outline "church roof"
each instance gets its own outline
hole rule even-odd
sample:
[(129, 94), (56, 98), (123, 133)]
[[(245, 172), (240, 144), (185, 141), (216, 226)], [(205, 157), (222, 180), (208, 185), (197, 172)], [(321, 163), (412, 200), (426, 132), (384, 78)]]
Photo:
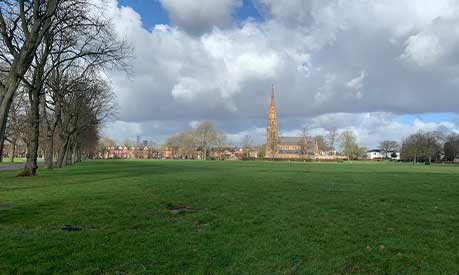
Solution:
[(302, 137), (279, 137), (278, 139), (278, 143), (281, 144), (292, 144), (296, 145), (300, 143), (303, 139)]

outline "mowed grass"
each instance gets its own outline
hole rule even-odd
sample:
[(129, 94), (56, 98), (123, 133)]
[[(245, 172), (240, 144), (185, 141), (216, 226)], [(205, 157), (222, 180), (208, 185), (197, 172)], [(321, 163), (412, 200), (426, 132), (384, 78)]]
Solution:
[[(2, 162), (0, 162), (0, 166), (4, 165), (19, 164), (24, 163), (26, 162), (26, 158), (15, 158), (13, 163), (10, 158), (4, 158)], [(42, 158), (40, 158), (36, 161), (39, 163), (44, 162), (44, 159)]]
[[(73, 167), (52, 171), (40, 170), (38, 178), (14, 178), (16, 171), (0, 172), (0, 274), (280, 274), (459, 274), (459, 166), (416, 166), (408, 164), (358, 163), (327, 164), (315, 163), (171, 161), (88, 161)], [(64, 224), (81, 227), (82, 231), (68, 232), (61, 230)], [(174, 214), (168, 209), (174, 206), (187, 206), (189, 210)]]

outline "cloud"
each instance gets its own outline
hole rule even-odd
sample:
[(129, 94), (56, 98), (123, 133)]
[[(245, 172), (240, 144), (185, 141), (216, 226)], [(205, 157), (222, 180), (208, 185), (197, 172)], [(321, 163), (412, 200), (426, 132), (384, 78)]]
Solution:
[[(459, 80), (458, 74), (459, 2), (450, 0), (418, 0), (415, 4), (410, 0), (341, 1), (337, 0), (285, 1), (255, 0), (255, 5), (264, 17), (262, 21), (238, 20), (232, 17), (232, 13), (243, 1), (192, 1), (160, 0), (172, 19), (171, 25), (157, 25), (149, 30), (143, 29), (140, 16), (133, 9), (118, 7), (115, 0), (107, 0), (106, 12), (113, 20), (117, 33), (131, 42), (136, 55), (132, 62), (133, 74), (129, 78), (122, 72), (110, 71), (111, 83), (117, 95), (121, 109), (119, 120), (128, 123), (139, 123), (145, 135), (161, 137), (178, 130), (188, 128), (190, 121), (212, 120), (235, 138), (246, 133), (261, 134), (255, 130), (265, 128), (271, 83), (276, 85), (278, 112), (286, 131), (295, 131), (311, 123), (315, 129), (324, 129), (327, 122), (324, 118), (330, 115), (339, 121), (353, 123), (359, 119), (387, 123), (387, 131), (400, 138), (405, 129), (416, 131), (417, 127), (398, 127), (397, 116), (404, 114), (447, 112), (457, 112)], [(377, 132), (370, 137), (378, 123), (361, 122), (361, 128), (356, 128), (363, 140), (368, 140), (368, 144), (385, 135)], [(165, 128), (147, 128), (153, 120)]]
[(160, 0), (162, 5), (168, 12), (174, 24), (185, 30), (195, 34), (200, 34), (204, 32), (212, 30), (215, 27), (225, 27), (231, 24), (231, 14), (234, 9), (242, 5), (242, 0), (217, 0), (219, 1), (211, 0)]
[(361, 91), (364, 85), (363, 82), (365, 78), (365, 71), (361, 71), (359, 75), (359, 76), (356, 77), (352, 79), (348, 82), (346, 83), (346, 87), (347, 87), (352, 90), (352, 91), (356, 98), (360, 99), (361, 97), (362, 99), (362, 95)]
[[(408, 62), (423, 68), (431, 68), (445, 66), (457, 66), (454, 58), (459, 52), (457, 48), (459, 45), (459, 27), (459, 14), (454, 15), (456, 16), (438, 18), (434, 20), (420, 32), (409, 37), (406, 42), (406, 47), (404, 53), (401, 55), (401, 59)], [(452, 60), (454, 64), (450, 64)]]

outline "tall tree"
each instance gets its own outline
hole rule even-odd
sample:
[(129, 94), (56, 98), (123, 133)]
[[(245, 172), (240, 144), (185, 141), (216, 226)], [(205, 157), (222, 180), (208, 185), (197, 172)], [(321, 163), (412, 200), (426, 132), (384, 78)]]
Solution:
[(185, 131), (187, 132), (180, 133), (177, 137), (179, 146), (178, 147), (178, 155), (179, 155), (183, 158), (190, 159), (188, 158), (193, 158), (194, 151), (196, 147), (196, 142), (195, 137), (192, 131)]
[(401, 153), (401, 158), (404, 160), (409, 160), (414, 162), (423, 161), (428, 161), (429, 163), (434, 160), (439, 160), (441, 156), (441, 152), (442, 148), (441, 142), (443, 138), (441, 134), (437, 132), (419, 132), (409, 136), (402, 142)]
[(399, 148), (400, 147), (398, 142), (397, 141), (385, 140), (381, 142), (380, 141), (379, 148), (384, 154), (384, 156), (387, 160), (388, 156), (388, 152), (390, 152), (398, 150)]
[(308, 156), (309, 146), (309, 139), (306, 128), (303, 128), (301, 137), (300, 138), (298, 144), (300, 151), (301, 154), (303, 158), (306, 158), (307, 154)]
[(345, 131), (341, 133), (340, 137), (342, 150), (344, 155), (348, 157), (350, 159), (357, 159), (365, 156), (366, 152), (366, 148), (362, 147), (359, 146), (357, 142), (357, 138), (354, 132), (352, 131)]
[(318, 135), (314, 137), (314, 141), (316, 148), (319, 152), (324, 151), (327, 149), (327, 145), (325, 137), (321, 135)]
[(51, 26), (55, 17), (58, 6), (64, 1), (62, 0), (50, 0), (46, 1), (38, 0), (2, 0), (0, 3), (0, 34), (2, 38), (0, 46), (0, 60), (2, 63), (1, 70), (6, 76), (0, 83), (0, 155), (2, 155), (8, 116), (10, 108), (18, 88), (25, 75), (29, 69), (34, 59), (37, 49)]
[(447, 135), (443, 148), (444, 154), (447, 161), (454, 161), (458, 156), (459, 158), (459, 134), (454, 133)]
[(90, 0), (65, 0), (67, 4), (67, 10), (61, 9), (57, 21), (49, 31), (52, 44), (52, 49), (45, 76), (47, 92), (41, 105), (44, 127), (46, 131), (45, 154), (45, 163), (48, 168), (53, 168), (53, 146), (56, 127), (62, 118), (62, 108), (63, 100), (73, 89), (73, 85), (95, 71), (104, 69), (109, 66), (116, 65), (124, 70), (127, 66), (124, 61), (129, 55), (129, 48), (124, 41), (118, 40), (112, 30), (111, 22), (103, 17), (99, 16), (99, 12), (103, 7), (95, 5)]
[(250, 157), (250, 151), (254, 146), (254, 142), (251, 136), (249, 135), (245, 135), (241, 143), (242, 144), (242, 148), (244, 151), (245, 157), (248, 158)]
[(328, 132), (326, 136), (327, 143), (329, 147), (329, 151), (330, 150), (336, 153), (336, 147), (335, 149), (336, 141), (339, 137), (338, 129), (333, 127), (328, 129)]
[(14, 162), (17, 147), (18, 143), (24, 143), (24, 141), (27, 141), (28, 128), (30, 128), (28, 124), (27, 113), (27, 103), (25, 97), (26, 94), (23, 92), (19, 92), (19, 96), (16, 97), (13, 101), (13, 103), (10, 109), (10, 114), (8, 118), (7, 128), (6, 132), (5, 139), (10, 145), (10, 162)]
[(60, 147), (59, 148), (57, 166), (61, 167), (65, 164), (71, 164), (75, 158), (75, 154), (80, 154), (81, 144), (81, 134), (89, 128), (97, 126), (104, 121), (112, 116), (114, 107), (113, 98), (113, 94), (107, 83), (103, 80), (96, 73), (92, 73), (85, 78), (76, 80), (73, 90), (66, 96), (62, 102), (62, 111), (61, 119), (58, 124), (58, 134)]
[(204, 121), (197, 126), (194, 132), (197, 144), (203, 153), (203, 160), (207, 159), (209, 149), (218, 144), (218, 139), (221, 137), (210, 121)]

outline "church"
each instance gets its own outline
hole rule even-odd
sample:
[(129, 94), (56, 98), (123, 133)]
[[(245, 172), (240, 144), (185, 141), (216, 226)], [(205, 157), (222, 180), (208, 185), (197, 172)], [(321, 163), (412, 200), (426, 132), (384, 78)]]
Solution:
[(302, 137), (283, 137), (278, 135), (278, 126), (276, 110), (275, 99), (275, 91), (273, 85), (272, 90), (271, 99), (268, 116), (267, 132), (266, 153), (266, 158), (294, 159), (310, 157), (312, 153), (309, 153), (308, 139), (306, 136)]
[(273, 159), (303, 159), (326, 160), (343, 160), (347, 157), (338, 155), (334, 149), (335, 148), (327, 149), (325, 148), (319, 149), (317, 139), (306, 135), (299, 137), (295, 137), (279, 136), (279, 131), (276, 110), (274, 85), (272, 89), (271, 99), (268, 116), (267, 130), (266, 151), (265, 157)]

